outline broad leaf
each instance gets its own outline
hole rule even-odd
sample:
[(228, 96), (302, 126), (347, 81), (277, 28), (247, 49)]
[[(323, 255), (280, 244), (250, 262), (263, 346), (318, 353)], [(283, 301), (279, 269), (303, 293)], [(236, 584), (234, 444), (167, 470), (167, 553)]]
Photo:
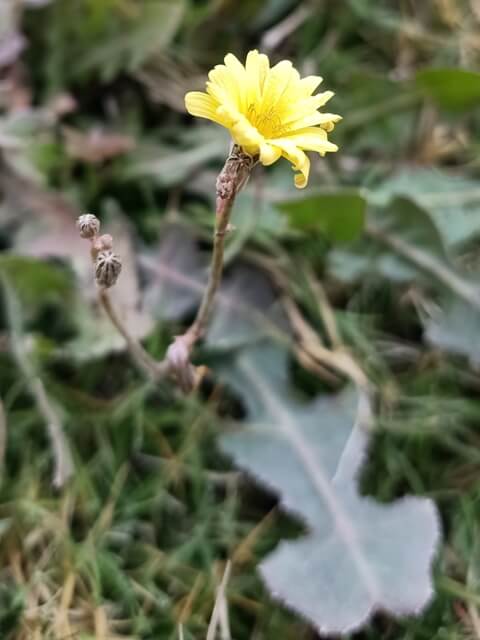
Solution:
[(276, 203), (278, 207), (287, 214), (292, 226), (303, 230), (318, 231), (323, 233), (333, 242), (350, 242), (358, 237), (362, 232), (365, 216), (366, 202), (358, 190), (350, 189), (337, 190), (339, 191), (324, 192), (309, 196), (299, 197), (284, 202)]
[(368, 440), (361, 417), (366, 409), (351, 390), (337, 396), (320, 396), (308, 404), (300, 403), (293, 395), (287, 383), (287, 369), (285, 353), (275, 347), (258, 346), (241, 352), (234, 364), (223, 369), (223, 377), (242, 395), (247, 411), (246, 424), (222, 438), (222, 447), (241, 466), (278, 494), (283, 506), (304, 521), (309, 533), (299, 540), (284, 542), (261, 563), (261, 571), (273, 595), (311, 621), (321, 633), (345, 633), (360, 627), (375, 610), (385, 610), (397, 615), (417, 613), (426, 605), (432, 594), (430, 567), (439, 537), (439, 523), (434, 505), (429, 499), (405, 497), (392, 504), (382, 505), (357, 493), (356, 477), (365, 455)]
[(131, 153), (127, 159), (124, 174), (125, 178), (136, 180), (147, 176), (162, 186), (167, 186), (180, 183), (201, 166), (211, 161), (224, 158), (228, 150), (228, 143), (223, 131), (208, 125), (195, 127), (195, 136), (184, 137), (185, 147), (179, 149), (177, 136), (177, 146), (162, 144), (148, 144), (140, 145), (137, 150)]
[(458, 68), (438, 68), (434, 69), (425, 69), (417, 73), (416, 78), (417, 85), (422, 89), (441, 106), (453, 111), (459, 111), (476, 107), (480, 101), (480, 74), (476, 72)]
[[(379, 208), (370, 208), (368, 214), (367, 229), (371, 227), (377, 229), (389, 238), (399, 239), (403, 242), (420, 250), (427, 255), (432, 256), (441, 261), (447, 261), (447, 254), (442, 237), (435, 223), (426, 211), (408, 199), (397, 197), (389, 205)], [(356, 280), (368, 274), (380, 274), (395, 281), (409, 281), (423, 274), (417, 266), (391, 249), (388, 245), (370, 236), (362, 239), (344, 249), (338, 248), (331, 252), (329, 259), (330, 270), (338, 278), (345, 281)]]
[(216, 302), (207, 336), (207, 342), (211, 348), (230, 349), (257, 341), (261, 338), (268, 337), (279, 340), (285, 343), (289, 341), (286, 318), (273, 289), (270, 281), (264, 273), (253, 267), (245, 265), (239, 265), (234, 268), (232, 273), (226, 278), (220, 289)]
[[(78, 69), (83, 72), (95, 69), (100, 72), (104, 80), (110, 80), (117, 74), (125, 70), (134, 71), (140, 67), (148, 58), (164, 50), (172, 41), (182, 21), (186, 6), (184, 0), (178, 0), (172, 3), (165, 0), (157, 0), (153, 2), (148, 2), (138, 5), (142, 8), (127, 20), (124, 20), (119, 32), (97, 45), (92, 47), (78, 62)], [(112, 18), (117, 17), (113, 13)]]
[[(286, 330), (286, 321), (267, 275), (258, 269), (241, 263), (225, 274), (216, 298), (206, 339), (210, 349), (232, 349), (267, 336), (274, 337), (286, 343), (290, 340)], [(195, 238), (187, 226), (171, 225), (162, 233), (162, 240), (156, 253), (141, 254), (140, 261), (146, 280), (144, 295), (145, 305), (156, 318), (171, 321), (179, 320), (194, 312), (202, 297), (208, 272), (208, 260), (198, 247)]]
[(146, 282), (144, 293), (144, 299), (146, 307), (151, 310), (155, 317), (165, 320), (179, 320), (194, 309), (195, 305), (199, 303), (206, 283), (208, 261), (198, 248), (196, 239), (188, 227), (179, 225), (171, 225), (164, 228), (160, 245), (156, 252), (145, 253), (140, 256), (140, 262), (145, 274)]
[(444, 171), (418, 168), (414, 170), (404, 170), (394, 175), (368, 194), (368, 200), (373, 203), (385, 207), (394, 196), (402, 196), (411, 200), (427, 211), (437, 226), (447, 247), (453, 247), (470, 239), (480, 233), (480, 181), (466, 178)]
[(480, 334), (480, 311), (474, 308), (466, 302), (453, 296), (446, 296), (428, 315), (422, 318), (425, 332), (426, 339), (432, 344), (447, 352), (465, 357), (475, 367), (480, 366), (480, 344), (478, 338)]

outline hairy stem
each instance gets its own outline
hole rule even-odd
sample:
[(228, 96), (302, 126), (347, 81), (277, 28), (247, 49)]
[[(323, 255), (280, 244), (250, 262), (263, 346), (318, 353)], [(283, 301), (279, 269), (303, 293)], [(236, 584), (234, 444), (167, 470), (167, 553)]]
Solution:
[(226, 200), (221, 200), (217, 209), (213, 248), (210, 272), (207, 286), (194, 322), (188, 332), (194, 341), (200, 338), (203, 334), (205, 330), (212, 311), (215, 296), (220, 284), (223, 271), (223, 262), (225, 241), (225, 237), (228, 231), (230, 216), (234, 200), (234, 196), (230, 199)]
[(212, 310), (216, 293), (220, 285), (223, 269), (225, 237), (229, 230), (230, 215), (232, 210), (235, 198), (238, 193), (245, 184), (256, 161), (243, 152), (239, 147), (235, 145), (218, 177), (216, 187), (216, 216), (212, 257), (208, 283), (195, 319), (190, 328), (185, 335), (189, 337), (186, 339), (193, 345), (203, 334), (207, 326)]
[(216, 216), (212, 257), (208, 282), (196, 318), (188, 330), (182, 335), (176, 337), (168, 349), (166, 356), (170, 372), (185, 392), (192, 390), (198, 382), (197, 371), (190, 361), (191, 352), (196, 342), (203, 336), (208, 324), (221, 280), (223, 269), (225, 236), (229, 229), (230, 214), (237, 194), (245, 184), (256, 161), (235, 144), (224, 166), (217, 179), (216, 188)]

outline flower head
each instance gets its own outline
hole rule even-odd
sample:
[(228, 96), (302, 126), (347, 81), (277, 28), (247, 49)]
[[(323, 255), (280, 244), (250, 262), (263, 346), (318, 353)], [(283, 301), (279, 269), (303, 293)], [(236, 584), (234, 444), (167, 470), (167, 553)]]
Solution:
[(187, 93), (185, 97), (186, 109), (192, 115), (209, 119), (229, 129), (235, 143), (252, 156), (257, 156), (262, 164), (271, 165), (282, 156), (291, 162), (295, 171), (295, 185), (300, 188), (306, 187), (309, 174), (310, 162), (304, 150), (316, 151), (323, 156), (328, 152), (337, 151), (338, 147), (327, 140), (327, 135), (342, 116), (318, 111), (334, 94), (330, 91), (312, 95), (323, 79), (316, 76), (301, 77), (290, 61), (284, 60), (271, 67), (267, 56), (255, 50), (248, 53), (245, 66), (232, 54), (225, 55), (224, 65), (218, 65), (210, 71), (205, 93), (196, 91)]

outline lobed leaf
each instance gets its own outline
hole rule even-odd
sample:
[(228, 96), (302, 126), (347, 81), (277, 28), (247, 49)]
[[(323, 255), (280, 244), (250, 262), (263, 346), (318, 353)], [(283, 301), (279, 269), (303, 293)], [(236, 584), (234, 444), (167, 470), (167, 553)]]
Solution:
[(274, 346), (258, 346), (240, 352), (233, 365), (223, 369), (222, 375), (240, 394), (246, 406), (247, 418), (245, 426), (221, 438), (222, 448), (242, 467), (279, 494), (282, 506), (302, 519), (308, 527), (308, 534), (299, 540), (282, 542), (261, 564), (260, 570), (272, 594), (312, 622), (321, 633), (346, 633), (359, 627), (377, 610), (385, 610), (395, 615), (418, 613), (428, 602), (432, 594), (430, 567), (440, 534), (437, 512), (431, 500), (407, 496), (392, 504), (382, 505), (358, 494), (356, 477), (365, 455), (368, 439), (364, 423), (368, 409), (363, 398), (348, 390), (338, 396), (320, 396), (305, 406), (294, 397), (288, 385), (286, 353)]

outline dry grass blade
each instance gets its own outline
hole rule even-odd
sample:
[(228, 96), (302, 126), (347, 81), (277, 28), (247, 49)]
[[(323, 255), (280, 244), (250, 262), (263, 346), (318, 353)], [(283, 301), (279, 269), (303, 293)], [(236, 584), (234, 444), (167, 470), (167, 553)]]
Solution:
[(220, 584), (218, 589), (214, 607), (207, 632), (206, 640), (215, 640), (217, 629), (220, 625), (222, 640), (226, 640), (230, 638), (230, 634), (227, 630), (228, 617), (226, 614), (226, 598), (225, 594), (227, 585), (231, 571), (231, 562), (228, 561)]
[(409, 244), (399, 237), (381, 230), (374, 225), (370, 224), (367, 227), (367, 233), (370, 237), (392, 249), (397, 254), (411, 262), (418, 268), (432, 276), (453, 292), (453, 293), (476, 309), (480, 311), (480, 290), (469, 282), (459, 276), (453, 271), (439, 261), (435, 256), (431, 255), (417, 247)]
[(35, 402), (39, 412), (45, 421), (49, 438), (51, 443), (54, 459), (54, 471), (52, 483), (57, 488), (62, 488), (74, 472), (74, 464), (69, 445), (64, 434), (62, 424), (56, 408), (49, 398), (42, 380), (36, 372), (25, 348), (22, 333), (21, 311), (18, 301), (10, 285), (6, 279), (2, 278), (3, 289), (5, 293), (7, 316), (11, 337), (12, 354), (17, 364), (24, 377), (30, 393)]

